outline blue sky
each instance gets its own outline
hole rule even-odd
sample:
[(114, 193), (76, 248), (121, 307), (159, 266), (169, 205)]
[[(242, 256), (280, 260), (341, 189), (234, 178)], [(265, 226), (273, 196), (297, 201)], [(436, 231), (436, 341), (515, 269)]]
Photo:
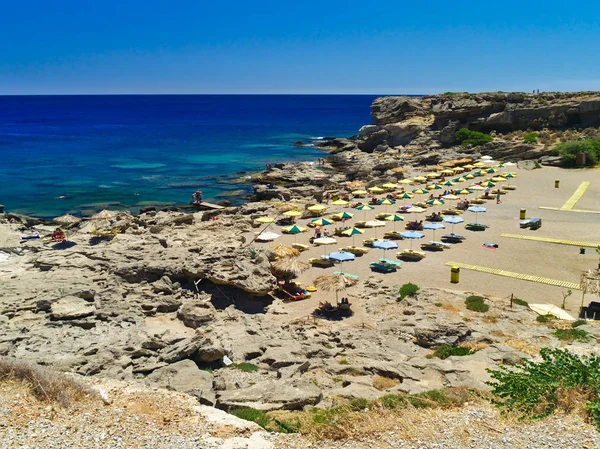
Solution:
[(32, 0), (4, 2), (0, 19), (0, 94), (111, 93), (430, 93), (449, 91), (544, 90), (600, 90), (600, 1), (506, 1), (502, 2), (448, 1), (409, 2), (380, 0), (376, 2), (324, 0), (276, 1), (175, 1), (133, 0), (109, 1), (63, 0), (58, 2)]

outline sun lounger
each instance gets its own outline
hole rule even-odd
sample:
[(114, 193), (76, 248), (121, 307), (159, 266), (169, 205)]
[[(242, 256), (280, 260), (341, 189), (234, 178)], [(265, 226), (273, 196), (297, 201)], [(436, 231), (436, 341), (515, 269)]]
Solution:
[(407, 249), (396, 253), (396, 255), (399, 259), (417, 261), (422, 259), (426, 257), (426, 253), (422, 252), (423, 251), (418, 251)]
[(451, 234), (446, 234), (441, 237), (441, 241), (448, 243), (459, 243), (466, 239), (467, 238), (463, 235), (450, 233)]
[(392, 273), (397, 271), (395, 267), (393, 267), (386, 265), (374, 262), (371, 262), (370, 265), (371, 270), (374, 271), (384, 273)]
[(481, 246), (487, 249), (498, 249), (498, 244), (488, 243), (483, 243)]
[(384, 235), (384, 239), (393, 240), (402, 240), (403, 238), (398, 231), (389, 231), (391, 232), (386, 232)]
[(421, 244), (421, 249), (429, 251), (442, 251), (447, 247), (444, 245), (442, 245), (438, 243), (428, 242), (430, 243), (425, 243)]
[(357, 256), (361, 256), (369, 252), (369, 248), (359, 247), (350, 246), (348, 247), (338, 249), (341, 251), (349, 252)]
[(474, 231), (486, 231), (484, 230), (490, 226), (484, 224), (478, 223), (469, 223), (465, 225), (465, 227), (466, 229)]
[(363, 245), (370, 247), (372, 247), (373, 243), (376, 241), (380, 240), (381, 239), (373, 238), (369, 238), (371, 239), (367, 239), (363, 240)]
[(336, 271), (332, 274), (337, 275), (343, 275), (349, 277), (353, 279), (358, 280), (359, 278), (358, 276), (343, 272)]
[(380, 258), (379, 261), (381, 264), (390, 266), (396, 268), (400, 268), (402, 265), (402, 263), (400, 262), (387, 259), (383, 258)]
[(446, 209), (442, 210), (442, 212), (443, 215), (458, 215), (462, 214), (463, 211), (458, 209)]
[(307, 245), (303, 244), (295, 243), (291, 246), (295, 249), (296, 249), (301, 252), (305, 251), (309, 249), (309, 245)]
[(540, 228), (542, 224), (542, 222), (541, 218), (534, 218), (530, 220), (530, 223), (529, 228), (532, 230), (536, 230)]
[(310, 258), (308, 262), (312, 265), (320, 267), (331, 267), (334, 265), (334, 261), (327, 258)]

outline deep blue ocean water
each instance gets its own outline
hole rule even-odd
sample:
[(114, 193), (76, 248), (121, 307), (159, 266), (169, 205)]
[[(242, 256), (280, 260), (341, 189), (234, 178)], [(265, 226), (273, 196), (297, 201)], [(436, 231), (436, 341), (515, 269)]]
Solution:
[(137, 95), (129, 96), (0, 96), (0, 202), (9, 211), (49, 218), (68, 212), (85, 216), (103, 208), (128, 208), (133, 211), (151, 203), (187, 204), (195, 190), (201, 188), (206, 200), (231, 199), (216, 196), (223, 192), (244, 189), (250, 191), (252, 185), (233, 183), (242, 176), (237, 172), (262, 170), (267, 162), (310, 161), (324, 155), (318, 148), (292, 146), (297, 141), (322, 136), (348, 137), (356, 134), (360, 126), (370, 123), (370, 105), (376, 96), (364, 95)]

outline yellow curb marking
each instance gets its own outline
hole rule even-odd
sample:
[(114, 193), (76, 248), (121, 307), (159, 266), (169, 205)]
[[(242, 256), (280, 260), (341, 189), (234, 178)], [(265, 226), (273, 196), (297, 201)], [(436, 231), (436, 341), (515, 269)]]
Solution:
[(516, 239), (536, 241), (548, 243), (568, 245), (583, 247), (596, 247), (600, 246), (600, 243), (594, 243), (568, 240), (564, 240), (549, 238), (531, 236), (516, 234), (509, 234), (505, 233), (500, 235), (503, 237)]
[(581, 198), (591, 183), (588, 181), (582, 182), (575, 192), (567, 201), (561, 208), (561, 210), (572, 210), (575, 205)]
[(587, 210), (571, 209), (567, 209), (552, 207), (540, 206), (539, 208), (541, 209), (559, 211), (574, 212), (583, 213), (600, 214), (600, 211)]
[(518, 273), (497, 269), (456, 262), (447, 262), (445, 266), (457, 267), (469, 270), (491, 274), (523, 280), (551, 285), (566, 288), (580, 290), (580, 284), (572, 282), (558, 280), (542, 277)]

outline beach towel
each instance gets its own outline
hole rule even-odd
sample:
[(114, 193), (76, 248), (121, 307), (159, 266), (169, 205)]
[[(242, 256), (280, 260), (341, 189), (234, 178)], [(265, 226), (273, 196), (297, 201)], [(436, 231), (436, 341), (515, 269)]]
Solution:
[(499, 245), (498, 244), (488, 243), (483, 243), (481, 246), (485, 248), (492, 249), (498, 249)]

